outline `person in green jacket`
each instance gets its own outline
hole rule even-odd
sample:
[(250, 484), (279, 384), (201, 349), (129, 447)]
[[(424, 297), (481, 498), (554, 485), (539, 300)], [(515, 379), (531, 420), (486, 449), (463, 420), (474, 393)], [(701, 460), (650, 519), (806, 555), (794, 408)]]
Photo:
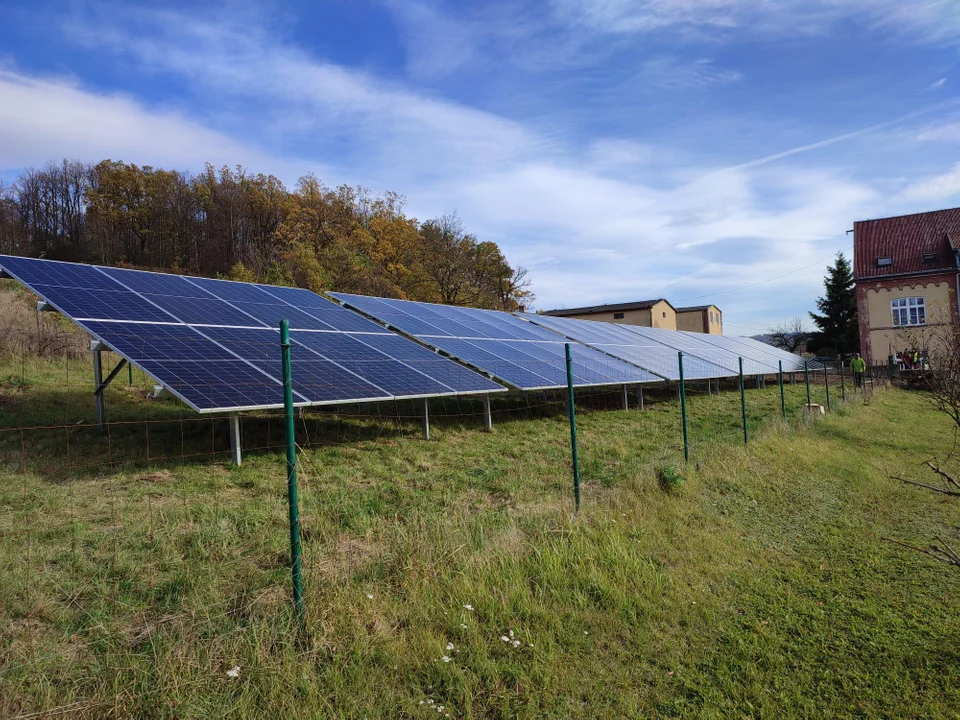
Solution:
[(865, 360), (861, 357), (859, 353), (856, 353), (854, 359), (851, 361), (850, 366), (854, 376), (855, 387), (860, 388), (863, 386), (864, 375), (866, 368)]

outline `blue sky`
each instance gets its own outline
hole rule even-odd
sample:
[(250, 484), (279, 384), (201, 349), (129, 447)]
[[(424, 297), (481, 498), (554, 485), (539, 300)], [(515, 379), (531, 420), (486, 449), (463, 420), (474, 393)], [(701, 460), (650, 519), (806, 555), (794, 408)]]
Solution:
[(724, 310), (728, 334), (750, 334), (813, 308), (828, 257), (850, 247), (853, 220), (960, 205), (960, 71), (960, 3), (950, 0), (586, 0), (447, 2), (395, 0), (342, 0), (284, 3), (125, 3), (6, 0), (0, 6), (0, 178), (12, 179), (20, 169), (64, 157), (95, 161), (105, 158), (196, 171), (207, 161), (273, 173), (292, 186), (303, 173), (314, 172), (329, 185), (348, 183), (405, 194), (409, 213), (421, 219), (456, 210), (473, 233), (499, 243), (513, 263), (529, 267), (540, 309), (663, 296), (678, 304), (716, 303)]

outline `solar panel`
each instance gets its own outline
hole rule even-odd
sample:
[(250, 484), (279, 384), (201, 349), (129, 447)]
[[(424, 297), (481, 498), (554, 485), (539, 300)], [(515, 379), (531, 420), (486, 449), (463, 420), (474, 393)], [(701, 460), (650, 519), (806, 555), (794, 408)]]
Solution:
[(291, 354), (295, 404), (304, 405), (505, 391), (499, 384), (390, 331), (360, 315), (306, 290), (16, 257), (0, 256), (0, 269), (23, 284), (200, 412), (283, 406), (278, 325), (281, 318), (291, 321)]
[[(703, 379), (734, 376), (738, 374), (738, 370), (720, 364), (697, 353), (698, 346), (683, 338), (675, 339), (674, 344), (667, 344), (663, 333), (677, 334), (672, 331), (636, 332), (652, 330), (619, 324), (580, 320), (543, 315), (524, 314), (523, 318), (533, 324), (548, 328), (573, 340), (584, 343), (671, 380), (679, 380), (679, 365), (678, 350), (684, 350), (684, 375), (686, 379)], [(722, 351), (717, 351), (714, 355), (720, 355)]]
[[(476, 368), (515, 387), (526, 390), (564, 387), (566, 382), (564, 339), (555, 333), (503, 312), (339, 293), (331, 293), (337, 300)], [(571, 344), (573, 382), (577, 386), (617, 385), (660, 381), (662, 378), (620, 359), (575, 342)]]
[(769, 359), (745, 348), (732, 348), (709, 342), (706, 334), (633, 326), (624, 326), (631, 332), (657, 341), (684, 352), (685, 356), (696, 357), (721, 367), (728, 371), (730, 375), (739, 375), (740, 359), (743, 359), (743, 371), (745, 375), (763, 375), (777, 372), (776, 364), (770, 362)]
[[(756, 353), (770, 358), (769, 362), (775, 365), (779, 362), (783, 362), (783, 372), (790, 372), (802, 371), (804, 367), (804, 359), (797, 355), (756, 340), (746, 337), (736, 337), (720, 336), (726, 341), (747, 348)], [(708, 336), (708, 341), (718, 336)]]

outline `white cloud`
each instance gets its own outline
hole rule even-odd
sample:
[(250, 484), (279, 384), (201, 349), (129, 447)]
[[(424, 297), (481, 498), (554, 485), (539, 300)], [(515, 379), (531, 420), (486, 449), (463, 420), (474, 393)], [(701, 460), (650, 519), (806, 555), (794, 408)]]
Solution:
[(825, 32), (839, 21), (850, 20), (869, 28), (878, 29), (912, 40), (952, 44), (960, 43), (960, 17), (954, 0), (771, 0), (553, 0), (554, 15), (563, 23), (594, 32), (618, 34), (645, 33), (667, 29), (683, 30), (717, 36), (735, 28), (761, 36), (774, 34), (800, 35)]
[(930, 89), (934, 90), (942, 88), (947, 82), (947, 78), (941, 78), (930, 85)]
[[(773, 277), (807, 265), (845, 245), (849, 221), (882, 205), (872, 188), (839, 170), (799, 166), (795, 156), (877, 131), (887, 123), (725, 168), (690, 158), (673, 148), (622, 138), (589, 137), (571, 143), (538, 127), (385, 81), (369, 73), (339, 66), (277, 40), (261, 22), (215, 23), (166, 12), (119, 11), (73, 27), (73, 36), (101, 54), (106, 47), (122, 55), (132, 69), (171, 76), (210, 106), (242, 118), (243, 130), (211, 129), (220, 119), (201, 120), (145, 107), (129, 99), (98, 95), (57, 83), (46, 92), (62, 99), (52, 117), (68, 118), (37, 133), (32, 146), (46, 158), (77, 155), (76, 147), (88, 148), (94, 156), (116, 156), (115, 147), (133, 147), (146, 162), (192, 166), (214, 155), (233, 155), (224, 162), (273, 162), (252, 144), (279, 148), (291, 167), (308, 167), (311, 157), (329, 161), (317, 171), (328, 181), (365, 184), (408, 194), (412, 213), (423, 217), (456, 208), (471, 231), (502, 244), (512, 262), (530, 267), (541, 306), (623, 300), (670, 291), (675, 299), (743, 286), (745, 279)], [(803, 288), (803, 308), (818, 288), (822, 267), (791, 275), (788, 280), (746, 295), (725, 299), (726, 308), (757, 318), (748, 303), (785, 303), (789, 288)], [(6, 147), (2, 132), (17, 122), (21, 136), (37, 121), (29, 98), (13, 98), (19, 103), (0, 113), (0, 149)], [(702, 61), (684, 83), (730, 82), (737, 79)], [(98, 108), (83, 126), (71, 122), (72, 106)], [(693, 13), (704, 3), (662, 1), (657, 7)], [(740, 3), (709, 1), (719, 28), (722, 14)]]
[(715, 66), (714, 61), (707, 59), (699, 59), (692, 62), (685, 62), (673, 57), (662, 57), (645, 62), (638, 76), (644, 83), (660, 88), (703, 88), (715, 85), (723, 85), (741, 80), (742, 76), (740, 72)]
[(960, 162), (948, 172), (934, 175), (912, 183), (905, 188), (901, 195), (902, 201), (917, 203), (942, 203), (948, 200), (955, 202), (960, 198)]
[(217, 164), (244, 164), (262, 171), (293, 170), (296, 164), (282, 158), (268, 155), (252, 146), (211, 129), (176, 112), (149, 109), (129, 97), (88, 92), (74, 82), (30, 77), (10, 71), (0, 71), (0, 170), (18, 169), (65, 157), (93, 161), (109, 158), (157, 166), (197, 168), (205, 159)]

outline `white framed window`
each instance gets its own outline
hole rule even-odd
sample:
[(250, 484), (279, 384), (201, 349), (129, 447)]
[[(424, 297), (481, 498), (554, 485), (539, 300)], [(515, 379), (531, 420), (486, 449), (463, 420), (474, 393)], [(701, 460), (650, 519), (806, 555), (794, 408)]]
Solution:
[(926, 322), (924, 297), (910, 297), (896, 299), (891, 301), (892, 322), (894, 327), (924, 325)]

